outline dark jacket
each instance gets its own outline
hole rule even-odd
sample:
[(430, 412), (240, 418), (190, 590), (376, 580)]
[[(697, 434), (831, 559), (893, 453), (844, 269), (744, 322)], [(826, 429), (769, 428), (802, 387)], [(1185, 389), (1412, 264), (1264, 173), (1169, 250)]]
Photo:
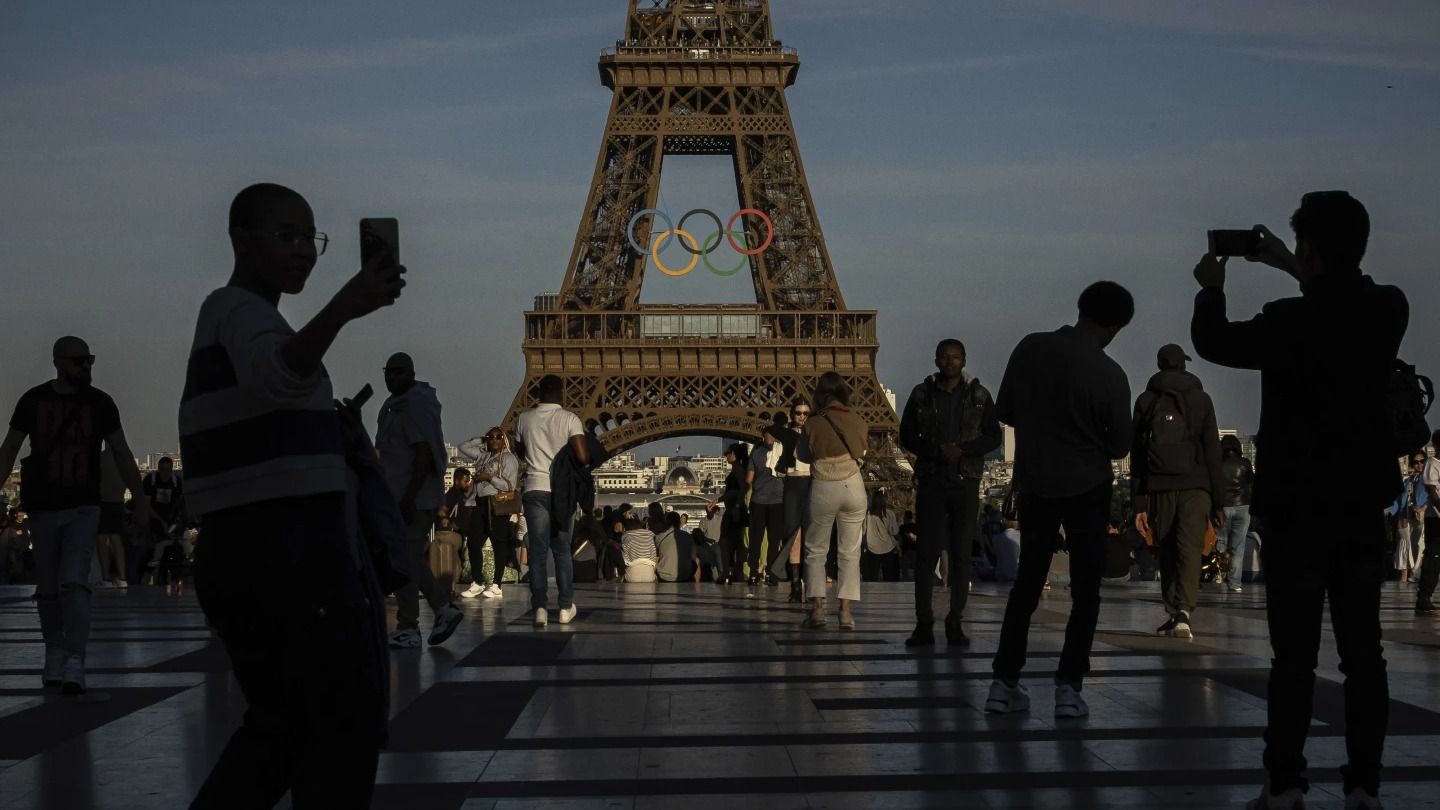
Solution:
[[(990, 392), (968, 373), (954, 393), (944, 389), (937, 373), (915, 387), (906, 403), (901, 422), (901, 445), (917, 457), (915, 471), (920, 483), (958, 485), (967, 481), (978, 481), (983, 474), (985, 455), (1001, 446), (1002, 431)], [(946, 461), (940, 447), (950, 443), (959, 444), (963, 456), (957, 461)], [(959, 405), (958, 414), (943, 406), (947, 399)]]
[(1222, 475), (1224, 487), (1218, 505), (1222, 507), (1231, 507), (1248, 506), (1251, 502), (1254, 473), (1250, 461), (1241, 455), (1229, 454), (1222, 461)]
[(588, 515), (594, 511), (595, 487), (591, 470), (608, 460), (609, 454), (596, 438), (587, 431), (585, 435), (590, 463), (587, 467), (580, 465), (568, 443), (554, 457), (550, 470), (551, 492), (551, 527), (556, 534), (570, 526), (570, 519), (578, 508)]
[(1191, 338), (1198, 355), (1218, 365), (1261, 371), (1261, 408), (1252, 511), (1263, 517), (1295, 517), (1329, 507), (1377, 511), (1392, 501), (1400, 486), (1400, 473), (1393, 451), (1383, 395), (1408, 323), (1408, 302), (1398, 287), (1377, 285), (1368, 275), (1322, 277), (1306, 285), (1302, 296), (1272, 301), (1250, 321), (1228, 321), (1225, 292), (1206, 288), (1196, 296)]
[[(1134, 429), (1131, 456), (1131, 484), (1135, 512), (1148, 511), (1148, 495), (1152, 492), (1187, 490), (1205, 490), (1211, 494), (1213, 503), (1223, 489), (1219, 435), (1212, 401), (1196, 375), (1184, 370), (1165, 370), (1156, 373), (1136, 400), (1133, 419)], [(1156, 414), (1167, 414), (1185, 421), (1187, 428), (1175, 431), (1182, 439), (1179, 443), (1161, 445), (1161, 438), (1151, 434)]]

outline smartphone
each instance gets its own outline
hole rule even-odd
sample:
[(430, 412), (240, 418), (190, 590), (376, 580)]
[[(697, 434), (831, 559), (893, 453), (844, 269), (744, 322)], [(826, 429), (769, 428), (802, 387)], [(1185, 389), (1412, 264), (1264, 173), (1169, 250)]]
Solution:
[(355, 396), (351, 398), (350, 403), (357, 410), (362, 408), (373, 395), (374, 391), (370, 384), (366, 383)]
[(1262, 238), (1259, 231), (1252, 229), (1244, 230), (1208, 230), (1209, 252), (1213, 255), (1219, 257), (1246, 257), (1258, 255)]
[(362, 266), (368, 265), (375, 256), (388, 252), (390, 258), (388, 264), (397, 266), (400, 262), (398, 223), (396, 218), (362, 218), (359, 223)]

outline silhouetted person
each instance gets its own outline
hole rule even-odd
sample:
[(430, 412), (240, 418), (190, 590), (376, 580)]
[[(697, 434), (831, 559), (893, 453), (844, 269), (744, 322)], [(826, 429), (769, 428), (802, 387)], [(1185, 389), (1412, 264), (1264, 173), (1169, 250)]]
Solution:
[[(1369, 219), (1364, 207), (1346, 192), (1307, 193), (1290, 221), (1297, 240), (1294, 255), (1270, 230), (1257, 226), (1260, 247), (1251, 259), (1283, 270), (1299, 280), (1302, 295), (1270, 302), (1250, 321), (1229, 321), (1224, 290), (1225, 259), (1206, 254), (1193, 271), (1202, 289), (1195, 300), (1191, 339), (1199, 355), (1212, 363), (1261, 372), (1261, 410), (1252, 511), (1264, 521), (1263, 565), (1267, 584), (1267, 614), (1273, 651), (1265, 750), (1266, 788), (1250, 808), (1296, 807), (1306, 789), (1304, 746), (1310, 723), (1323, 611), (1327, 595), (1345, 684), (1348, 764), (1342, 769), (1348, 808), (1376, 807), (1389, 700), (1379, 617), (1380, 588), (1389, 571), (1383, 510), (1400, 486), (1384, 395), (1408, 321), (1408, 303), (1399, 288), (1378, 285), (1359, 268), (1368, 241)], [(1317, 463), (1316, 443), (1323, 445), (1326, 463)]]
[[(1427, 496), (1423, 522), (1423, 536), (1427, 539), (1423, 556), (1420, 560), (1421, 574), (1415, 611), (1420, 615), (1436, 614), (1437, 610), (1433, 597), (1440, 578), (1440, 457), (1430, 457), (1425, 462), (1422, 469), (1420, 484)], [(1440, 430), (1432, 436), (1432, 444), (1440, 453)], [(1420, 527), (1412, 527), (1411, 532), (1417, 531)]]
[(388, 657), (384, 647), (383, 598), (347, 527), (347, 452), (374, 454), (355, 408), (338, 412), (323, 360), (342, 328), (399, 298), (404, 270), (383, 254), (362, 268), (296, 333), (277, 308), (282, 295), (301, 293), (326, 242), (304, 197), (282, 185), (258, 184), (239, 192), (229, 210), (229, 232), (235, 267), (227, 285), (209, 294), (200, 309), (178, 418), (190, 513), (203, 518), (204, 535), (196, 547), (196, 591), (208, 620), (224, 644), (248, 706), (242, 727), (233, 735), (191, 807), (271, 807), (289, 790), (296, 808), (368, 807), (388, 721)]
[(803, 398), (792, 403), (787, 425), (772, 428), (784, 450), (776, 470), (783, 478), (784, 527), (782, 532), (786, 543), (779, 553), (791, 586), (789, 602), (800, 603), (803, 597), (803, 577), (804, 567), (801, 560), (803, 545), (802, 535), (809, 518), (809, 499), (812, 477), (810, 465), (795, 458), (795, 450), (811, 414), (811, 404)]
[(1077, 323), (1051, 332), (1029, 334), (1017, 346), (1008, 362), (996, 402), (997, 418), (1016, 429), (1016, 453), (1014, 483), (1022, 542), (1018, 573), (1008, 599), (986, 711), (1000, 713), (1029, 709), (1029, 695), (1018, 681), (1024, 665), (1031, 617), (1046, 586), (1056, 541), (1063, 525), (1069, 554), (1072, 606), (1055, 680), (1056, 718), (1086, 717), (1088, 708), (1080, 693), (1086, 675), (1099, 610), (1113, 482), (1112, 460), (1126, 456), (1132, 441), (1130, 389), (1122, 368), (1103, 351), (1135, 315), (1131, 293), (1113, 282), (1103, 281), (1090, 285), (1079, 297)]
[(1160, 348), (1156, 356), (1159, 370), (1136, 399), (1134, 413), (1134, 443), (1131, 453), (1131, 485), (1136, 526), (1143, 533), (1153, 533), (1159, 557), (1163, 600), (1168, 618), (1157, 630), (1157, 634), (1192, 639), (1191, 615), (1196, 607), (1208, 521), (1219, 526), (1224, 521), (1213, 496), (1223, 489), (1219, 440), (1213, 403), (1198, 378), (1184, 367), (1189, 358), (1179, 345), (1168, 344)]
[(435, 616), (427, 644), (439, 645), (449, 638), (463, 618), (463, 612), (452, 602), (449, 590), (437, 581), (429, 565), (427, 551), (437, 512), (444, 502), (443, 475), (448, 462), (442, 433), (441, 405), (432, 386), (417, 380), (413, 360), (406, 352), (393, 353), (383, 368), (385, 386), (390, 395), (380, 407), (375, 445), (391, 491), (407, 524), (406, 544), (409, 549), (412, 579), (396, 593), (396, 629), (389, 639), (391, 648), (419, 648), (419, 598), (422, 593)]
[(546, 375), (538, 382), (538, 405), (519, 416), (516, 424), (517, 455), (525, 460), (527, 466), (522, 498), (530, 574), (531, 601), (534, 627), (545, 627), (548, 623), (547, 603), (548, 597), (549, 562), (554, 562), (560, 624), (569, 624), (578, 613), (573, 601), (573, 562), (570, 537), (573, 514), (554, 514), (551, 494), (551, 468), (557, 454), (568, 445), (577, 460), (587, 466), (590, 458), (583, 425), (578, 416), (563, 407), (564, 380), (555, 375)]
[[(749, 505), (750, 515), (748, 541), (749, 550), (748, 557), (751, 572), (748, 583), (752, 589), (766, 580), (769, 575), (769, 561), (782, 549), (784, 529), (784, 483), (777, 469), (785, 449), (779, 439), (782, 428), (771, 425), (763, 428), (761, 440), (751, 452), (745, 474), (745, 482), (750, 491)], [(762, 546), (768, 536), (768, 553), (763, 559), (767, 564), (762, 566)]]
[(725, 584), (743, 581), (746, 557), (745, 532), (749, 522), (749, 514), (745, 501), (746, 484), (745, 479), (749, 456), (747, 446), (739, 442), (731, 444), (726, 450), (724, 456), (730, 466), (720, 498), (710, 503), (711, 507), (717, 504), (724, 506), (719, 538)]
[(915, 387), (905, 405), (900, 428), (901, 445), (916, 456), (917, 518), (920, 530), (916, 566), (925, 576), (917, 575), (915, 582), (916, 627), (904, 646), (913, 647), (933, 645), (933, 571), (942, 552), (948, 552), (950, 608), (944, 624), (948, 643), (959, 648), (970, 645), (961, 625), (971, 582), (973, 548), (978, 534), (979, 492), (986, 454), (999, 447), (1003, 437), (990, 392), (974, 376), (965, 372), (967, 356), (964, 344), (953, 338), (939, 342), (934, 353), (937, 372)]
[(21, 462), (21, 506), (27, 514), (37, 581), (35, 596), (46, 652), (42, 681), (46, 688), (59, 687), (64, 694), (76, 695), (85, 693), (85, 658), (90, 628), (90, 577), (100, 519), (102, 450), (109, 453), (135, 498), (133, 518), (144, 526), (150, 507), (140, 484), (140, 474), (122, 430), (119, 412), (111, 397), (91, 384), (95, 359), (86, 342), (70, 335), (54, 342), (52, 356), (56, 378), (26, 391), (18, 401), (0, 450), (0, 488), (8, 478), (23, 442), (29, 438), (30, 454)]
[(1220, 506), (1223, 510), (1224, 520), (1220, 533), (1221, 539), (1219, 543), (1230, 555), (1229, 566), (1224, 573), (1224, 585), (1232, 592), (1241, 592), (1248, 533), (1250, 525), (1250, 508), (1254, 476), (1252, 462), (1243, 455), (1243, 448), (1239, 439), (1231, 434), (1221, 438), (1222, 461), (1221, 465), (1223, 489), (1220, 495)]

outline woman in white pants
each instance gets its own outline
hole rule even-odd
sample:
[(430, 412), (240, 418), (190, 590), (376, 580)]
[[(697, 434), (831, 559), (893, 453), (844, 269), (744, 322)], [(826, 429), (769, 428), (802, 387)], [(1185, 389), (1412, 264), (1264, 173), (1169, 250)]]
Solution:
[(861, 543), (867, 507), (866, 489), (859, 468), (868, 444), (868, 425), (850, 409), (850, 389), (838, 374), (832, 371), (820, 376), (814, 394), (814, 412), (797, 447), (797, 458), (811, 465), (810, 518), (804, 536), (805, 564), (805, 594), (810, 603), (810, 611), (802, 626), (816, 630), (826, 625), (825, 603), (826, 585), (825, 565), (833, 528), (837, 530), (839, 624), (842, 629), (855, 629), (849, 603), (860, 599), (860, 567)]

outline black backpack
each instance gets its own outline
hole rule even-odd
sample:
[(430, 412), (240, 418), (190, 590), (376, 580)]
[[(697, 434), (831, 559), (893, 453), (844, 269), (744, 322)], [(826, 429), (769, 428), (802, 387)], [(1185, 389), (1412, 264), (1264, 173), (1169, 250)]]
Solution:
[(1429, 378), (1418, 374), (1415, 367), (1397, 358), (1388, 378), (1385, 404), (1386, 416), (1394, 454), (1399, 455), (1410, 453), (1425, 446), (1431, 440), (1431, 432), (1425, 417), (1434, 399), (1433, 384)]
[(1166, 389), (1158, 392), (1145, 417), (1144, 432), (1149, 474), (1177, 475), (1191, 473), (1199, 465), (1198, 446), (1188, 422), (1183, 395), (1178, 392)]

